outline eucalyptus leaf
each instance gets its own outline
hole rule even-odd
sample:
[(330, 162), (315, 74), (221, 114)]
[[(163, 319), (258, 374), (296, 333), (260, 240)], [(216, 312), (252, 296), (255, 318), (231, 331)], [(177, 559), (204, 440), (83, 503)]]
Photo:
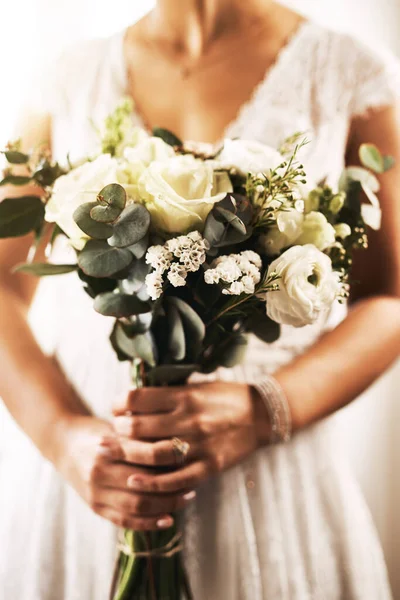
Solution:
[(27, 264), (21, 264), (14, 267), (13, 272), (21, 272), (34, 275), (39, 277), (46, 276), (60, 275), (70, 273), (77, 270), (78, 265), (68, 264), (37, 263), (36, 263), (31, 263)]
[(170, 357), (174, 361), (180, 362), (185, 358), (186, 350), (185, 334), (182, 321), (179, 313), (176, 307), (172, 303), (168, 307), (167, 314), (169, 329), (169, 334), (168, 349)]
[(217, 351), (215, 353), (215, 359), (219, 365), (227, 368), (231, 368), (242, 362), (246, 353), (248, 342), (247, 336), (243, 334), (236, 334), (226, 338), (222, 344), (217, 347)]
[(183, 143), (178, 137), (168, 130), (163, 128), (158, 128), (158, 127), (153, 129), (153, 136), (161, 138), (164, 142), (171, 146), (183, 146)]
[(169, 303), (176, 307), (182, 319), (184, 325), (185, 331), (188, 331), (189, 337), (196, 341), (196, 343), (201, 343), (204, 339), (206, 331), (204, 322), (198, 314), (190, 305), (180, 298), (176, 297), (169, 297)]
[(39, 229), (44, 220), (45, 208), (40, 198), (36, 196), (24, 196), (26, 197), (4, 199), (0, 204), (0, 238), (18, 237)]
[(388, 171), (389, 170), (395, 165), (396, 161), (394, 157), (389, 155), (383, 157), (384, 163), (384, 172)]
[(4, 152), (4, 154), (8, 163), (13, 164), (19, 164), (17, 165), (26, 164), (29, 160), (29, 155), (26, 154), (15, 150), (9, 150)]
[(119, 322), (114, 329), (111, 340), (115, 349), (116, 349), (120, 356), (124, 355), (132, 359), (135, 358), (140, 358), (146, 362), (151, 367), (155, 367), (155, 359), (150, 333), (140, 334), (130, 337), (126, 334), (121, 324)]
[(103, 223), (113, 223), (119, 216), (125, 207), (127, 197), (125, 189), (121, 185), (114, 183), (106, 186), (101, 190), (97, 197), (97, 204), (91, 211), (90, 216), (96, 221)]
[(148, 381), (150, 385), (155, 386), (175, 384), (182, 383), (186, 381), (190, 375), (199, 370), (199, 365), (194, 364), (182, 365), (165, 364), (156, 367), (150, 370), (147, 376)]
[(271, 319), (265, 314), (265, 310), (254, 310), (247, 323), (247, 329), (254, 334), (260, 339), (266, 343), (272, 343), (280, 338), (280, 325)]
[(385, 169), (384, 159), (379, 149), (375, 145), (371, 144), (361, 144), (359, 151), (359, 157), (361, 162), (363, 166), (379, 174), (383, 173)]
[(96, 221), (90, 216), (91, 210), (98, 204), (95, 202), (89, 202), (81, 205), (74, 211), (73, 216), (74, 221), (83, 232), (91, 238), (100, 239), (106, 239), (111, 237), (113, 233), (113, 226), (109, 224)]
[(119, 220), (114, 224), (112, 237), (109, 240), (109, 245), (115, 247), (125, 247), (135, 245), (146, 236), (150, 225), (150, 213), (143, 205), (134, 203), (126, 207), (121, 214)]
[(37, 171), (33, 174), (32, 178), (40, 187), (44, 187), (51, 186), (58, 178), (66, 173), (60, 166), (58, 163), (52, 164), (49, 161), (45, 160)]
[(97, 295), (94, 302), (94, 309), (101, 314), (105, 316), (109, 316), (119, 318), (127, 317), (143, 313), (149, 312), (150, 308), (149, 304), (141, 301), (134, 295), (123, 294), (114, 292), (107, 292)]
[(212, 210), (208, 216), (206, 220), (205, 227), (203, 232), (203, 236), (209, 244), (212, 249), (214, 247), (223, 240), (225, 233), (226, 225), (222, 222), (217, 220), (214, 215)]
[(137, 259), (140, 259), (145, 256), (146, 253), (149, 245), (149, 241), (148, 236), (147, 234), (145, 237), (140, 240), (140, 241), (133, 245), (128, 247), (129, 249), (132, 253)]
[(31, 177), (27, 176), (11, 175), (7, 175), (4, 179), (0, 181), (0, 186), (9, 185), (22, 186), (31, 183), (32, 179)]
[(224, 218), (224, 221), (237, 230), (243, 235), (246, 235), (246, 227), (239, 217), (234, 214), (228, 210), (218, 206), (214, 209), (216, 213)]
[(84, 289), (89, 296), (94, 299), (98, 295), (105, 292), (111, 292), (117, 287), (117, 283), (116, 279), (92, 277), (86, 274), (80, 269), (78, 269), (78, 275), (81, 280), (85, 284)]
[(116, 248), (111, 248), (105, 241), (90, 240), (79, 254), (78, 261), (79, 266), (84, 273), (92, 277), (111, 277), (129, 266), (135, 258), (129, 250)]
[(120, 288), (122, 292), (129, 294), (133, 294), (139, 291), (144, 285), (146, 276), (147, 276), (151, 269), (151, 266), (147, 264), (143, 256), (143, 258), (139, 260), (135, 259), (129, 270), (129, 273), (125, 279), (121, 280), (120, 284)]

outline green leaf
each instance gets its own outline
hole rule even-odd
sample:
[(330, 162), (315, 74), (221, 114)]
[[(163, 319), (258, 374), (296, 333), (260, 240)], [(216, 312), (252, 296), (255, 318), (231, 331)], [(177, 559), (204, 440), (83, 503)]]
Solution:
[(136, 335), (133, 337), (128, 337), (121, 325), (122, 324), (117, 324), (113, 332), (112, 342), (115, 348), (121, 353), (131, 358), (142, 358), (149, 366), (154, 367), (155, 365), (155, 360), (150, 333)]
[(130, 268), (128, 276), (120, 282), (120, 288), (123, 293), (129, 294), (133, 294), (139, 291), (145, 283), (145, 279), (147, 275), (151, 270), (151, 266), (147, 264), (144, 258), (139, 260), (135, 259)]
[(167, 129), (159, 128), (158, 127), (153, 129), (153, 136), (161, 138), (164, 142), (171, 146), (183, 146), (183, 142), (175, 135)]
[(220, 215), (224, 218), (224, 221), (230, 225), (242, 234), (242, 235), (246, 235), (246, 227), (239, 217), (238, 217), (227, 209), (217, 206), (216, 205), (215, 212)]
[(26, 154), (18, 151), (12, 150), (8, 150), (10, 151), (5, 151), (4, 154), (8, 163), (13, 164), (19, 164), (17, 165), (26, 164), (29, 160), (29, 155)]
[(84, 233), (92, 238), (99, 239), (106, 239), (111, 237), (113, 233), (113, 226), (106, 223), (103, 223), (93, 220), (90, 215), (91, 211), (97, 204), (96, 202), (89, 202), (81, 205), (74, 211), (73, 218), (77, 225)]
[(248, 342), (247, 336), (243, 334), (236, 334), (226, 338), (222, 344), (217, 347), (217, 350), (214, 354), (214, 358), (219, 365), (227, 368), (231, 368), (242, 362), (246, 353)]
[(60, 167), (59, 163), (51, 164), (48, 160), (44, 160), (32, 177), (35, 181), (40, 187), (45, 187), (53, 185), (58, 178), (66, 173), (66, 171)]
[(149, 245), (149, 240), (147, 235), (137, 243), (131, 246), (129, 246), (129, 249), (132, 253), (137, 259), (140, 259), (145, 256), (146, 253)]
[(17, 237), (25, 235), (31, 231), (38, 230), (43, 222), (45, 213), (44, 206), (40, 198), (36, 196), (28, 196), (24, 197), (4, 199), (0, 204), (0, 238)]
[(177, 297), (169, 297), (169, 303), (175, 306), (179, 312), (184, 324), (185, 330), (188, 330), (190, 338), (195, 339), (196, 343), (201, 343), (204, 339), (206, 331), (205, 324), (196, 311), (187, 303), (183, 300)]
[(384, 163), (384, 172), (385, 172), (389, 170), (395, 165), (396, 161), (394, 157), (388, 155), (383, 157)]
[(384, 164), (384, 159), (382, 155), (376, 145), (370, 144), (361, 144), (359, 151), (359, 157), (361, 162), (363, 166), (372, 171), (379, 174), (383, 173), (385, 169)]
[(27, 176), (7, 175), (4, 179), (0, 181), (0, 186), (8, 185), (12, 185), (21, 186), (29, 184), (32, 180), (32, 178)]
[(272, 343), (277, 340), (280, 336), (280, 325), (268, 317), (265, 313), (265, 311), (256, 309), (253, 313), (249, 319), (247, 323), (247, 328), (250, 332), (254, 333), (257, 337), (266, 343)]
[(185, 335), (182, 321), (177, 309), (173, 304), (169, 304), (167, 314), (169, 329), (169, 334), (168, 349), (170, 358), (174, 361), (180, 362), (185, 358), (186, 350)]
[(90, 240), (79, 254), (78, 261), (79, 266), (84, 273), (92, 277), (110, 277), (128, 267), (134, 259), (132, 253), (128, 250), (124, 249), (112, 248), (105, 241)]
[(106, 186), (101, 190), (97, 197), (97, 204), (91, 211), (90, 216), (96, 221), (104, 223), (112, 223), (117, 219), (125, 207), (127, 197), (125, 189), (119, 184), (114, 183)]
[(212, 210), (208, 216), (206, 220), (203, 236), (209, 244), (211, 248), (214, 247), (223, 240), (225, 233), (226, 225), (216, 219)]
[(194, 364), (182, 365), (173, 365), (167, 364), (158, 366), (149, 371), (147, 378), (150, 385), (155, 386), (176, 384), (180, 384), (186, 381), (190, 375), (199, 370), (199, 365)]
[(13, 272), (21, 272), (41, 277), (44, 276), (49, 276), (65, 274), (70, 273), (77, 270), (78, 265), (68, 264), (37, 263), (36, 263), (32, 263), (28, 264), (21, 264), (14, 267)]
[(81, 280), (85, 284), (84, 289), (89, 296), (94, 299), (98, 295), (105, 292), (111, 292), (117, 287), (117, 283), (116, 279), (91, 277), (86, 274), (80, 269), (78, 269), (78, 275)]
[(150, 213), (143, 205), (134, 203), (124, 209), (119, 219), (114, 225), (112, 237), (109, 240), (109, 245), (115, 247), (125, 247), (135, 245), (146, 236), (148, 230), (150, 225)]
[(134, 315), (145, 313), (150, 311), (150, 304), (143, 302), (133, 295), (123, 294), (112, 292), (106, 292), (96, 296), (94, 303), (94, 309), (99, 313), (105, 316), (110, 316), (118, 318), (128, 317)]

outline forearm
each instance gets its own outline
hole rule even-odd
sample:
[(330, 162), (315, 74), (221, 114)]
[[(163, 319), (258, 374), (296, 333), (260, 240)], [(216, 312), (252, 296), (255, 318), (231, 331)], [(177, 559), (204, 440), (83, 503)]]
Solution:
[(388, 297), (376, 297), (364, 301), (353, 308), (346, 319), (334, 330), (326, 334), (308, 351), (288, 365), (282, 368), (274, 375), (283, 388), (287, 396), (292, 416), (294, 430), (302, 428), (346, 405), (360, 394), (380, 376), (396, 359), (400, 353), (400, 299)]
[(49, 460), (56, 461), (56, 449), (55, 438), (61, 433), (62, 427), (72, 414), (85, 413), (85, 408), (53, 359), (46, 356), (42, 351), (35, 340), (27, 321), (27, 309), (18, 294), (5, 285), (0, 285), (0, 331), (2, 332), (0, 342), (0, 395), (13, 417), (38, 448)]

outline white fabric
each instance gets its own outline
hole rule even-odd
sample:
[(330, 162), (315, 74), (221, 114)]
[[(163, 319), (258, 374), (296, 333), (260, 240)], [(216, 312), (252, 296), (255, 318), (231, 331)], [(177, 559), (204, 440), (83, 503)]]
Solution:
[[(260, 450), (245, 462), (202, 486), (196, 501), (186, 515), (186, 559), (196, 600), (389, 600), (390, 594), (382, 554), (368, 510), (350, 473), (335, 435), (335, 417), (297, 434), (289, 445)], [(106, 600), (115, 556), (116, 528), (92, 513), (9, 419), (5, 425), (8, 443), (0, 464), (0, 538), (3, 550), (0, 565), (0, 597), (33, 600)], [(234, 121), (227, 128), (226, 135), (257, 139), (275, 146), (294, 131), (307, 130), (311, 143), (305, 148), (303, 159), (313, 179), (336, 179), (342, 167), (349, 124), (351, 117), (394, 102), (400, 82), (399, 70), (393, 58), (378, 56), (351, 38), (308, 22), (300, 28)], [(96, 314), (77, 277), (70, 275), (40, 283), (32, 314), (32, 323), (43, 346), (56, 354), (65, 371), (95, 413), (108, 417), (113, 399), (129, 387), (127, 364), (118, 363), (107, 339), (113, 321)], [(121, 35), (84, 44), (61, 59), (43, 97), (53, 115), (54, 152), (60, 160), (70, 151), (72, 158), (95, 150), (97, 138), (92, 123), (102, 119), (125, 93), (126, 84)], [(221, 370), (218, 376), (239, 381), (278, 368), (311, 345), (322, 332), (341, 320), (337, 306), (329, 320), (301, 329), (284, 328), (280, 341), (268, 346), (252, 338), (245, 364), (231, 371)], [(68, 260), (66, 247), (59, 245), (57, 260)], [(43, 337), (41, 323), (51, 318), (53, 326)]]

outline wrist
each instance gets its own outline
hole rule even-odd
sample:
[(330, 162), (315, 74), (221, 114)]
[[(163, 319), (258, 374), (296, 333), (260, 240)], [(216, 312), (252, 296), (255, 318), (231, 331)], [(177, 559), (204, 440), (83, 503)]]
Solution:
[(273, 444), (287, 442), (291, 439), (292, 431), (292, 418), (291, 411), (286, 394), (279, 381), (273, 375), (266, 375), (259, 380), (254, 382), (251, 387), (256, 391), (255, 402), (255, 406), (258, 411), (259, 424), (257, 426), (259, 445)]
[(272, 426), (270, 416), (261, 395), (254, 385), (249, 385), (249, 392), (251, 395), (253, 410), (253, 415), (257, 449), (268, 445), (270, 441), (272, 432)]

